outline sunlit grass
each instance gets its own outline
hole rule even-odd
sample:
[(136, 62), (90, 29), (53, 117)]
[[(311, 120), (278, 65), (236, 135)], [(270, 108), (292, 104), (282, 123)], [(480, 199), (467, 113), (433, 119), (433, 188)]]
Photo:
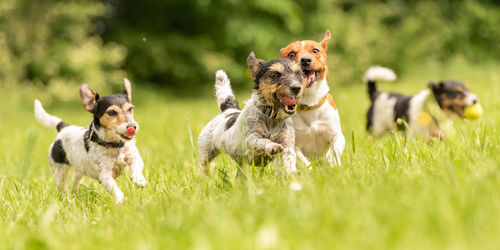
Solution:
[[(0, 94), (0, 111), (2, 136), (0, 140), (0, 245), (5, 249), (99, 248), (143, 249), (160, 248), (231, 249), (273, 248), (314, 249), (348, 248), (461, 249), (489, 249), (498, 247), (500, 203), (500, 153), (498, 129), (500, 110), (498, 65), (473, 66), (457, 63), (447, 67), (425, 67), (402, 76), (398, 83), (380, 84), (381, 89), (415, 93), (426, 86), (428, 79), (462, 79), (478, 94), (485, 110), (484, 119), (478, 122), (457, 124), (458, 136), (443, 142), (428, 142), (394, 134), (372, 139), (365, 131), (365, 113), (368, 103), (365, 86), (358, 83), (335, 85), (332, 92), (340, 109), (347, 146), (342, 160), (345, 165), (332, 169), (320, 163), (312, 172), (300, 166), (301, 174), (287, 178), (275, 178), (273, 166), (251, 172), (247, 182), (236, 178), (236, 165), (226, 156), (218, 157), (211, 177), (204, 177), (198, 171), (196, 139), (203, 126), (218, 112), (212, 92), (203, 99), (178, 99), (146, 89), (134, 89), (136, 117), (141, 127), (138, 133), (138, 146), (146, 164), (145, 175), (149, 184), (141, 190), (129, 182), (129, 172), (117, 180), (127, 199), (122, 206), (117, 206), (96, 180), (85, 178), (79, 195), (62, 198), (58, 195), (47, 165), (47, 149), (56, 132), (39, 125), (32, 116), (32, 100), (37, 94), (20, 89), (1, 89)], [(87, 126), (91, 119), (78, 102), (48, 105), (46, 110), (72, 124)], [(302, 190), (289, 189), (292, 182), (302, 185)], [(246, 92), (237, 94), (241, 100), (250, 95)], [(331, 69), (331, 78), (335, 77), (335, 69)]]

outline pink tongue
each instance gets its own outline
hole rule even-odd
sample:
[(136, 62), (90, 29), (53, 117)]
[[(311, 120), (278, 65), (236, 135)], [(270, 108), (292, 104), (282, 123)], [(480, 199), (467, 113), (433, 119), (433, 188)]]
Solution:
[(131, 136), (135, 135), (136, 131), (134, 128), (130, 127), (131, 128), (128, 128), (126, 132), (127, 136)]
[(293, 105), (298, 103), (298, 100), (295, 98), (286, 97), (282, 97), (281, 99), (280, 97), (280, 101), (283, 105), (284, 104), (288, 106)]
[(311, 85), (312, 79), (314, 75), (314, 71), (312, 74), (311, 72), (308, 76), (307, 74), (306, 85), (306, 87), (309, 87)]

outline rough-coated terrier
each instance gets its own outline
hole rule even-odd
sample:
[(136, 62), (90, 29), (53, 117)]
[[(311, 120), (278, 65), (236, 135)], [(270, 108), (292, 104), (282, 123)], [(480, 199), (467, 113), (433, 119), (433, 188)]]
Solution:
[[(217, 101), (222, 113), (218, 115), (203, 128), (198, 140), (201, 169), (204, 173), (208, 173), (208, 165), (221, 151), (231, 156), (240, 166), (238, 171), (240, 175), (246, 164), (264, 165), (280, 157), (275, 157), (281, 154), (286, 174), (296, 172), (296, 156), (294, 150), (294, 132), (291, 119), (287, 119), (295, 113), (304, 88), (308, 81), (302, 72), (300, 65), (290, 60), (275, 59), (268, 62), (256, 58), (252, 51), (247, 60), (248, 66), (255, 84), (254, 91), (250, 99), (246, 102), (245, 107), (241, 111), (233, 94), (228, 77), (223, 70), (217, 71), (215, 84)], [(279, 174), (278, 168), (275, 174)]]

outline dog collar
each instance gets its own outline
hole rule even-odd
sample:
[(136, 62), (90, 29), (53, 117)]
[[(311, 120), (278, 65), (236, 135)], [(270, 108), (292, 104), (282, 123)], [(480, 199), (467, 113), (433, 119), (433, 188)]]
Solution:
[(93, 129), (94, 128), (89, 127), (89, 129), (85, 132), (84, 137), (84, 145), (86, 150), (88, 151), (89, 149), (89, 141), (91, 141), (100, 145), (107, 148), (120, 148), (124, 146), (125, 142), (124, 141), (114, 142), (108, 142), (103, 140), (97, 135)]
[(320, 107), (325, 103), (327, 99), (327, 95), (325, 95), (320, 101), (318, 104), (310, 106), (305, 104), (299, 104), (298, 109), (300, 111), (310, 111)]

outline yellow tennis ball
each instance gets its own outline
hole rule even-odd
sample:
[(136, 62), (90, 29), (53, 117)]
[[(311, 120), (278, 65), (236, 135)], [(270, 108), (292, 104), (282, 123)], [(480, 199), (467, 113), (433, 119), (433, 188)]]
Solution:
[(480, 104), (478, 103), (477, 103), (473, 105), (466, 108), (465, 107), (464, 114), (467, 120), (475, 120), (479, 118), (483, 115), (483, 110)]

